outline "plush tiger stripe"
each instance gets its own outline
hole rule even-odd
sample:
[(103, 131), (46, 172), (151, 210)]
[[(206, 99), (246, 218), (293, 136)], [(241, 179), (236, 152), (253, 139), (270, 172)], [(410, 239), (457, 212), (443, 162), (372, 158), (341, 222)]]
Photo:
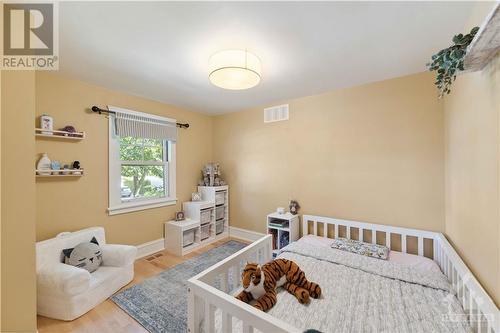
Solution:
[(276, 304), (277, 300), (276, 290), (271, 290), (267, 292), (264, 295), (255, 301), (257, 302), (253, 305), (257, 308), (261, 310), (266, 311), (273, 307)]
[(260, 310), (267, 311), (277, 303), (276, 288), (282, 286), (290, 293), (296, 297), (301, 304), (306, 304), (310, 302), (310, 297), (318, 299), (321, 295), (321, 289), (318, 284), (307, 280), (305, 273), (301, 270), (297, 264), (292, 261), (284, 259), (277, 259), (262, 266), (252, 263), (247, 264), (242, 273), (242, 282), (244, 289), (236, 298), (248, 303), (255, 299), (254, 306)]

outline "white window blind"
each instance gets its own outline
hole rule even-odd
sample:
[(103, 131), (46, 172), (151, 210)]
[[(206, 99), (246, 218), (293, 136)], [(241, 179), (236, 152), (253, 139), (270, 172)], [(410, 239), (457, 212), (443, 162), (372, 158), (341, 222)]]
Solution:
[(116, 108), (111, 108), (109, 109), (115, 112), (114, 121), (116, 135), (122, 137), (134, 137), (154, 139), (176, 142), (177, 138), (177, 132), (176, 121), (171, 119), (143, 113)]

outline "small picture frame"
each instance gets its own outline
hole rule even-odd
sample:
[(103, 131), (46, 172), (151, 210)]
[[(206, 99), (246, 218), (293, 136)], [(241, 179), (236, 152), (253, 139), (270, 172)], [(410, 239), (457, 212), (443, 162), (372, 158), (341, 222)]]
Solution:
[(185, 215), (184, 211), (179, 211), (175, 213), (175, 221), (181, 221), (185, 220)]
[(192, 201), (202, 201), (202, 197), (200, 192), (196, 192), (192, 193)]

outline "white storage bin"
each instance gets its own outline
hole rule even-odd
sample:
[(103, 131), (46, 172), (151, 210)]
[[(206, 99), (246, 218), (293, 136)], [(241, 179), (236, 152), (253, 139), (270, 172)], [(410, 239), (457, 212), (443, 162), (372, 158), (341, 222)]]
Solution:
[(195, 229), (191, 229), (183, 232), (183, 247), (188, 246), (194, 243), (195, 237)]
[(206, 224), (211, 222), (212, 209), (210, 207), (209, 209), (205, 209), (200, 211), (200, 223), (202, 224)]
[(216, 207), (216, 220), (223, 219), (225, 216), (225, 207), (223, 206), (218, 206), (220, 207)]
[(225, 201), (226, 191), (219, 191), (215, 193), (215, 204), (217, 205), (221, 205), (225, 204)]
[(210, 225), (203, 225), (205, 226), (201, 226), (201, 240), (202, 240), (206, 239), (210, 237)]
[(216, 234), (219, 234), (223, 232), (224, 230), (224, 220), (221, 220), (216, 222)]

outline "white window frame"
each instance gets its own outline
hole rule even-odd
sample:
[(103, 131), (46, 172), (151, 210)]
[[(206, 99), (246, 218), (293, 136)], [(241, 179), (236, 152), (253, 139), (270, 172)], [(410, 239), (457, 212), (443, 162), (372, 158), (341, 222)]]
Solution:
[[(109, 167), (109, 185), (108, 189), (109, 195), (108, 215), (113, 215), (154, 208), (173, 205), (177, 204), (176, 189), (176, 143), (171, 141), (166, 141), (163, 148), (168, 154), (167, 170), (164, 171), (168, 174), (167, 184), (168, 188), (166, 189), (168, 194), (166, 197), (148, 199), (134, 200), (127, 202), (122, 202), (121, 193), (121, 171), (120, 148), (119, 138), (115, 135), (114, 124), (114, 116), (110, 116), (108, 121)], [(168, 121), (175, 123), (176, 119), (172, 119), (111, 106), (107, 106), (110, 111), (126, 112)]]

